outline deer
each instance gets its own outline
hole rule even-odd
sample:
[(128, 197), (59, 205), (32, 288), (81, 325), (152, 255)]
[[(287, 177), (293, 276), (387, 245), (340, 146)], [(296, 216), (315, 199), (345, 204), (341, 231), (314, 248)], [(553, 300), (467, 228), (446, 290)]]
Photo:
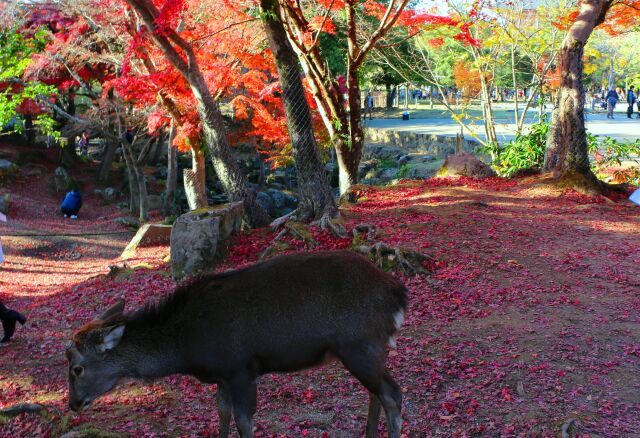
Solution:
[(389, 348), (396, 348), (396, 336), (403, 322), (407, 305), (407, 289), (401, 282), (360, 255), (349, 251), (326, 251), (278, 256), (239, 270), (205, 274), (181, 284), (164, 299), (124, 314), (124, 300), (119, 301), (100, 316), (77, 330), (66, 348), (69, 382), (69, 408), (74, 411), (84, 410), (97, 398), (113, 390), (124, 379), (152, 380), (175, 374), (190, 375), (207, 384), (217, 384), (216, 400), (219, 419), (219, 437), (228, 437), (232, 414), (240, 438), (253, 438), (253, 417), (257, 409), (257, 379), (264, 374), (294, 372), (337, 360), (368, 390), (369, 400), (366, 433), (367, 438), (376, 438), (381, 408), (386, 413), (388, 437), (400, 438), (402, 393), (386, 366)]

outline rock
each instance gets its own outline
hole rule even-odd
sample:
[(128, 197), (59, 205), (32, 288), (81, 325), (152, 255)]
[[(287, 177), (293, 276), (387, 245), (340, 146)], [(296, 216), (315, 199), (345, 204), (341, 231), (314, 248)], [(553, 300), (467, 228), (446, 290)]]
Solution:
[(42, 170), (44, 169), (40, 166), (38, 165), (27, 165), (22, 171), (23, 175), (27, 177), (41, 177), (46, 169)]
[(333, 162), (329, 162), (325, 164), (325, 170), (327, 173), (331, 173), (334, 171), (336, 164)]
[(374, 177), (372, 178), (365, 178), (361, 180), (361, 183), (367, 185), (375, 186), (376, 185), (380, 185), (382, 181), (379, 179)]
[(441, 176), (466, 176), (476, 178), (484, 178), (497, 176), (496, 172), (488, 165), (473, 155), (465, 152), (457, 154), (449, 155), (441, 168), (436, 175)]
[(0, 213), (7, 215), (9, 211), (10, 194), (9, 193), (5, 193), (5, 194), (0, 195)]
[(284, 193), (278, 190), (274, 189), (267, 189), (266, 192), (272, 199), (274, 203), (274, 205), (276, 209), (280, 209), (284, 207), (286, 203), (286, 197)]
[(0, 159), (0, 184), (4, 184), (9, 181), (10, 178), (15, 174), (17, 170), (17, 166), (9, 160), (4, 159)]
[(282, 185), (286, 187), (288, 187), (289, 183), (289, 178), (287, 173), (286, 170), (275, 170), (272, 175), (275, 183), (281, 184)]
[(138, 220), (138, 219), (132, 217), (126, 216), (128, 217), (121, 217), (114, 219), (114, 223), (115, 222), (119, 224), (133, 228), (138, 228), (140, 224)]
[(166, 244), (170, 243), (170, 239), (172, 227), (171, 225), (155, 224), (146, 224), (141, 227), (122, 253), (121, 258), (125, 259), (135, 255), (136, 250), (138, 247), (142, 247)]
[(381, 181), (386, 182), (390, 181), (397, 178), (398, 177), (399, 169), (397, 168), (386, 168), (388, 169), (383, 169), (378, 176)]
[(94, 195), (102, 199), (106, 202), (111, 202), (115, 201), (116, 197), (116, 191), (114, 188), (108, 187), (109, 188), (101, 189), (95, 189), (93, 193), (94, 193)]
[(170, 238), (172, 271), (175, 279), (186, 277), (211, 269), (216, 261), (220, 259), (221, 242), (241, 229), (243, 221), (244, 210), (242, 201), (228, 204), (196, 210), (185, 214), (177, 218), (174, 223)]
[(423, 179), (430, 178), (436, 175), (437, 172), (444, 162), (444, 160), (430, 161), (424, 161), (420, 160), (415, 162), (411, 161), (407, 164), (408, 168), (407, 176), (413, 179)]
[(223, 194), (216, 194), (218, 195), (213, 195), (208, 198), (209, 204), (214, 205), (225, 204), (229, 202), (227, 195)]
[(272, 198), (265, 192), (261, 192), (256, 195), (256, 202), (266, 211), (272, 216), (275, 211), (275, 204)]
[(68, 172), (62, 167), (57, 167), (55, 170), (54, 175), (55, 191), (61, 193), (65, 193), (69, 191), (74, 187), (74, 183)]
[(364, 180), (368, 180), (377, 179), (378, 172), (374, 169), (370, 169), (363, 177), (362, 179)]
[(237, 202), (214, 208), (200, 209), (180, 216), (174, 223), (170, 238), (172, 271), (174, 279), (179, 279), (197, 274), (211, 269), (220, 257), (219, 250), (221, 242), (240, 229), (242, 225), (242, 219), (244, 211), (242, 202)]
[(161, 195), (150, 194), (147, 196), (148, 208), (150, 210), (159, 210), (162, 208), (163, 200)]
[(287, 207), (286, 207), (276, 211), (276, 216), (274, 217), (282, 217), (287, 215), (293, 212), (294, 210), (294, 209)]
[(116, 199), (116, 195), (117, 193), (115, 189), (111, 187), (106, 187), (103, 191), (102, 195), (105, 201), (109, 201), (110, 202), (115, 200)]
[(206, 215), (202, 218), (199, 214), (188, 213), (177, 218), (173, 226), (170, 238), (170, 252), (173, 278), (177, 280), (212, 269), (215, 263), (220, 237), (219, 231), (220, 217), (213, 217)]
[(290, 194), (285, 194), (285, 206), (294, 209), (298, 207), (299, 201), (298, 197), (295, 196)]
[(285, 190), (286, 188), (286, 186), (282, 184), (275, 182), (269, 184), (269, 188), (273, 188), (277, 190)]
[(241, 230), (243, 222), (244, 210), (243, 202), (239, 201), (240, 202), (229, 203), (208, 208), (208, 214), (212, 216), (220, 217), (220, 239), (225, 240), (227, 239), (233, 234)]

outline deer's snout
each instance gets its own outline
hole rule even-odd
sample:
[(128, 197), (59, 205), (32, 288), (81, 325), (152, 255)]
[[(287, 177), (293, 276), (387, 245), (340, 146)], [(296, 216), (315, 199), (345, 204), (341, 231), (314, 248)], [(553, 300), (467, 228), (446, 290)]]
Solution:
[(69, 401), (69, 406), (71, 410), (75, 412), (79, 412), (85, 410), (91, 403), (91, 399), (83, 399), (79, 400), (71, 399)]

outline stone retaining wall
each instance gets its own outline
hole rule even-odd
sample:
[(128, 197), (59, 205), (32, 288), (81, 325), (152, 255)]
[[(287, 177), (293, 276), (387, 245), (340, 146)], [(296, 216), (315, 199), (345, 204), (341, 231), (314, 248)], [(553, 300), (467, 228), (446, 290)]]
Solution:
[[(371, 143), (383, 144), (390, 147), (400, 148), (407, 152), (414, 152), (431, 154), (438, 158), (443, 158), (456, 152), (456, 137), (431, 134), (402, 131), (397, 131), (392, 129), (370, 128), (365, 128), (365, 142)], [(462, 151), (477, 154), (480, 144), (474, 140), (466, 139), (462, 139), (461, 144)]]

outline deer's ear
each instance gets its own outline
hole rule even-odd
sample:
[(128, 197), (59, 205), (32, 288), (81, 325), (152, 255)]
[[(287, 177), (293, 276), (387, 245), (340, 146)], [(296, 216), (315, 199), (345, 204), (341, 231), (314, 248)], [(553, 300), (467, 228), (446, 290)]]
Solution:
[(107, 321), (113, 318), (121, 317), (123, 313), (125, 304), (124, 300), (121, 299), (115, 304), (104, 312), (99, 318), (99, 319), (103, 321)]
[(123, 335), (125, 328), (124, 324), (118, 326), (105, 328), (102, 333), (101, 342), (97, 346), (98, 351), (105, 352), (112, 349), (118, 345)]

